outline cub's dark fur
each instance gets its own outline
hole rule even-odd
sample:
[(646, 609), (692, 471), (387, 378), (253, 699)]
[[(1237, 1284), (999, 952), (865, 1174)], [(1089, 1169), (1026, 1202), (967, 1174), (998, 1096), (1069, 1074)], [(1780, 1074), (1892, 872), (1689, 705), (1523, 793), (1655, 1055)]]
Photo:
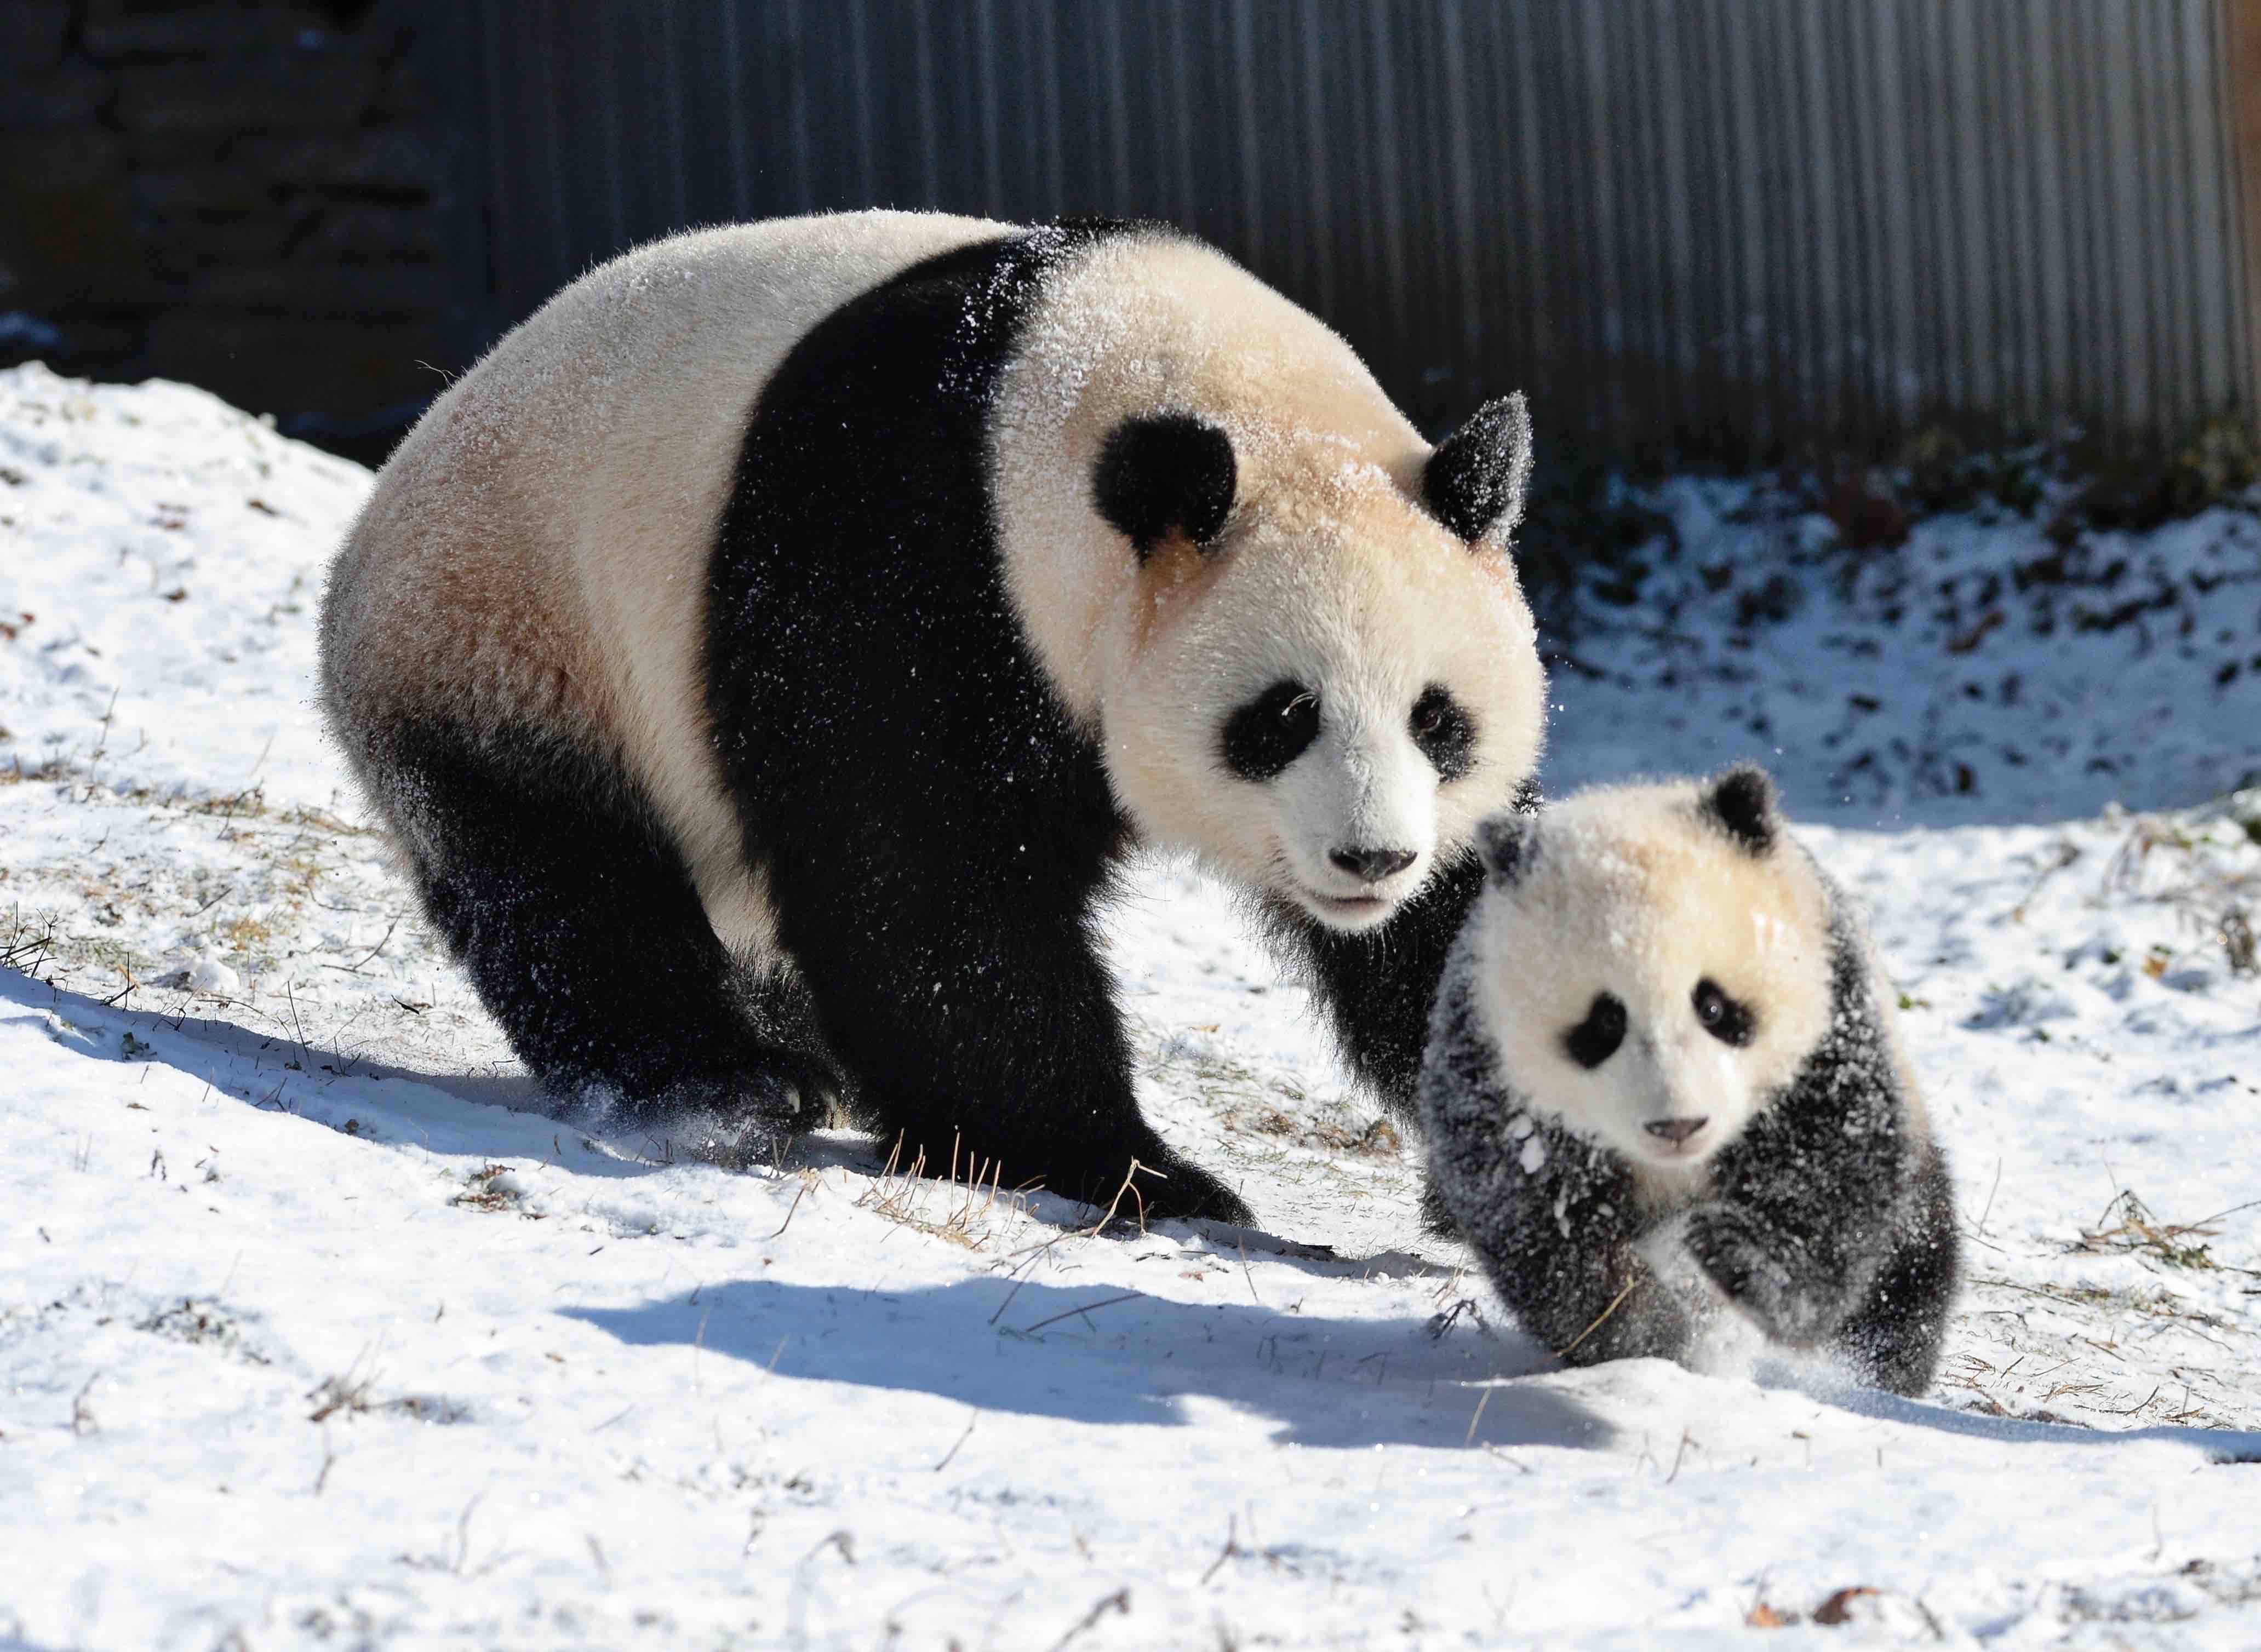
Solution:
[[(1652, 1270), (1658, 1247), (1680, 1244), (1712, 1287), (1771, 1340), (1793, 1348), (1834, 1349), (1869, 1383), (1906, 1394), (1921, 1393), (1934, 1377), (1961, 1266), (1949, 1164), (1902, 1080), (1863, 936), (1841, 891), (1827, 880), (1830, 1020), (1781, 1092), (1763, 1099), (1745, 1127), (1707, 1162), (1708, 1179), (1682, 1193), (1534, 1098), (1532, 1082), (1506, 1069), (1483, 1011), (1472, 923), (1445, 970), (1420, 1084), (1432, 1177), (1428, 1212), (1432, 1226), (1463, 1236), (1523, 1327), (1576, 1365), (1640, 1355), (1684, 1359), (1710, 1305)], [(1769, 806), (1755, 824), (1733, 808), (1752, 770), (1740, 772), (1725, 789), (1698, 804), (1698, 815), (1752, 855), (1805, 854), (1783, 836)], [(1496, 878), (1507, 884), (1553, 853), (1576, 853), (1549, 840), (1543, 819), (1534, 833), (1505, 835), (1487, 847)], [(1531, 935), (1534, 968), (1545, 969), (1546, 935)]]

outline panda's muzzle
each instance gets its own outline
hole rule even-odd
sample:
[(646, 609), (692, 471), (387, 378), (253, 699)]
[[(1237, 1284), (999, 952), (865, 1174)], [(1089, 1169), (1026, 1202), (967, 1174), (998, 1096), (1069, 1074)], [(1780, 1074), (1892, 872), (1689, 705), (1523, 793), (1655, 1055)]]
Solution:
[(1361, 882), (1370, 884), (1381, 883), (1411, 866), (1418, 857), (1418, 850), (1366, 847), (1337, 847), (1329, 852), (1330, 862), (1336, 867), (1358, 877)]

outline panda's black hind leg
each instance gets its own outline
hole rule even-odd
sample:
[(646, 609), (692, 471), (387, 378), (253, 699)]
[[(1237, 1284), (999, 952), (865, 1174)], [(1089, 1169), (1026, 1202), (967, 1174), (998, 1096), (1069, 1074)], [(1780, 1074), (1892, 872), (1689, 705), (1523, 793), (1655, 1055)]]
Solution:
[(521, 1060), (561, 1101), (610, 1103), (605, 1119), (660, 1131), (695, 1115), (714, 1119), (729, 1136), (714, 1148), (743, 1163), (771, 1155), (795, 1132), (820, 1122), (844, 1084), (815, 1032), (805, 994), (789, 975), (757, 973), (732, 958), (712, 930), (685, 863), (650, 805), (615, 765), (527, 730), (477, 740), (441, 724), (398, 729), (374, 767), (378, 790), (410, 853), (424, 907)]

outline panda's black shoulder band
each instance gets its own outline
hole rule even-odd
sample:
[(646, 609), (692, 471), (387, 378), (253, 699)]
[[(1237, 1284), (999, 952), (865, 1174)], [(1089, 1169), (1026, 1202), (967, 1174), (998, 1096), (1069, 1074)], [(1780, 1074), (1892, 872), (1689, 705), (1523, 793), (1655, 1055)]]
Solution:
[(1169, 535), (1180, 533), (1196, 545), (1206, 545), (1221, 531), (1237, 496), (1237, 465), (1231, 440), (1223, 429), (1188, 411), (1134, 417), (1116, 426), (1104, 441), (1093, 474), (1095, 507), (1108, 522), (1129, 538), (1142, 560)]

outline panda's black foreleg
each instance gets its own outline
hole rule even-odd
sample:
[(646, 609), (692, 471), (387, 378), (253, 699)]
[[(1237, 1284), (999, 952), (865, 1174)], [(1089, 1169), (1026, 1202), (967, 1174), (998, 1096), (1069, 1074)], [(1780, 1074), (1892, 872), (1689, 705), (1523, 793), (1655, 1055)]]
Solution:
[(1645, 1234), (1630, 1174), (1618, 1157), (1528, 1108), (1501, 1083), (1492, 1041), (1482, 1033), (1470, 995), (1469, 972), (1462, 968), (1445, 990), (1420, 1095), (1430, 1175), (1423, 1208), (1431, 1226), (1457, 1232), (1475, 1252), (1493, 1287), (1525, 1331), (1550, 1352), (1576, 1365), (1632, 1356), (1683, 1357), (1692, 1341), (1695, 1325), (1679, 1292), (1654, 1277), (1639, 1246)]
[(1788, 1090), (1714, 1160), (1714, 1198), (1690, 1213), (1687, 1248), (1725, 1294), (1770, 1338), (1794, 1347), (1838, 1348), (1879, 1384), (1913, 1394), (1929, 1383), (1958, 1272), (1959, 1253), (1951, 1187), (1943, 1159), (1923, 1130), (1920, 1111), (1902, 1091), (1890, 1034), (1870, 981), (1866, 952), (1849, 926), (1834, 919), (1833, 1025)]
[(1917, 1169), (1916, 1148), (1898, 1119), (1891, 1093), (1863, 1080), (1857, 1069), (1840, 1069), (1840, 1083), (1823, 1082), (1810, 1073), (1715, 1161), (1715, 1197), (1690, 1211), (1685, 1227), (1686, 1248), (1725, 1295), (1771, 1339), (1791, 1347), (1812, 1348), (1834, 1341), (1885, 1266), (1900, 1227), (1897, 1219)]
[(827, 1042), (856, 1079), (858, 1114), (886, 1143), (901, 1135), (904, 1165), (922, 1155), (929, 1174), (975, 1165), (1007, 1189), (1033, 1184), (1104, 1207), (1121, 1193), (1119, 1214), (1249, 1221), (1247, 1205), (1215, 1177), (1173, 1151), (1140, 1116), (1133, 1089), (1131, 1052), (1089, 912), (1097, 884), (994, 869), (920, 865), (924, 846), (895, 839), (882, 844), (830, 844), (829, 853), (780, 857), (775, 878), (784, 940), (805, 974), (822, 1014)]
[(551, 1092), (565, 1101), (610, 1101), (624, 1123), (661, 1128), (686, 1112), (716, 1115), (733, 1131), (742, 1157), (767, 1156), (793, 1131), (818, 1122), (842, 1083), (836, 1069), (811, 1033), (795, 1025), (790, 978), (753, 976), (730, 957), (714, 934), (678, 850), (634, 785), (614, 764), (525, 730), (479, 740), (443, 725), (398, 728), (373, 769), (413, 862), (423, 906), (520, 1058)]
[[(1493, 1286), (1526, 1334), (1568, 1363), (1583, 1366), (1630, 1356), (1683, 1360), (1697, 1328), (1681, 1292), (1655, 1277), (1639, 1248), (1640, 1233), (1626, 1213), (1627, 1204), (1595, 1199), (1586, 1188), (1558, 1199), (1562, 1191), (1543, 1175), (1521, 1178), (1511, 1198), (1461, 1220), (1456, 1226), (1482, 1260)], [(1555, 1214), (1559, 1205), (1570, 1226), (1568, 1234)]]
[(1922, 1163), (1908, 1212), (1891, 1235), (1891, 1253), (1855, 1311), (1837, 1334), (1836, 1342), (1869, 1382), (1911, 1397), (1926, 1391), (1935, 1375), (1952, 1304), (1961, 1277), (1961, 1247), (1949, 1169), (1944, 1155), (1934, 1148)]

